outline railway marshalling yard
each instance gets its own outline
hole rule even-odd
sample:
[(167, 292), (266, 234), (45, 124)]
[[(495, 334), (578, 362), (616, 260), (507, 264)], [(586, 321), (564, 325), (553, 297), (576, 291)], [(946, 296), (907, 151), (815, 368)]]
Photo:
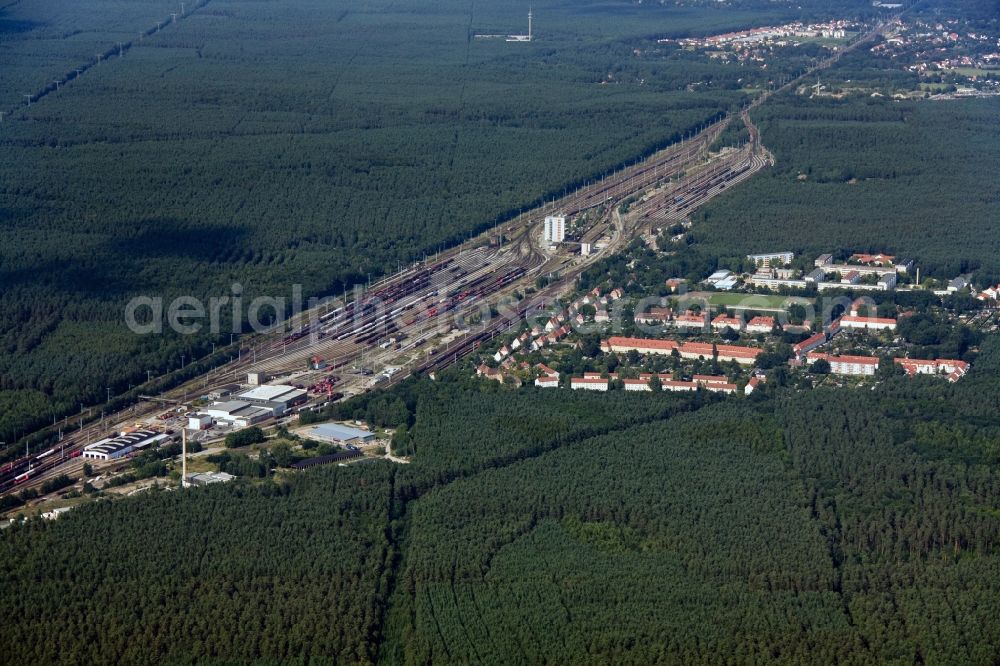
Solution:
[[(60, 474), (78, 475), (84, 462), (77, 455), (84, 446), (106, 436), (141, 424), (180, 429), (192, 403), (221, 387), (244, 381), (248, 372), (264, 372), (275, 382), (308, 387), (336, 375), (334, 389), (310, 393), (307, 409), (330, 400), (332, 391), (345, 396), (391, 385), (416, 372), (429, 372), (456, 361), (533, 313), (547, 312), (557, 297), (572, 287), (578, 275), (595, 262), (618, 251), (637, 235), (684, 218), (697, 207), (771, 163), (771, 156), (755, 140), (738, 150), (710, 156), (709, 149), (731, 119), (715, 122), (693, 137), (562, 198), (525, 213), (498, 228), (390, 276), (364, 290), (356, 289), (349, 302), (328, 302), (291, 318), (278, 330), (247, 336), (234, 351), (234, 359), (191, 381), (117, 413), (78, 428), (68, 419), (53, 453), (39, 461), (35, 452), (9, 464), (0, 481), (0, 493), (38, 486)], [(583, 257), (577, 244), (547, 246), (541, 237), (544, 217), (557, 212), (573, 219), (585, 215), (588, 226), (581, 230), (581, 241), (592, 243), (599, 250)], [(122, 465), (121, 460), (93, 464), (96, 474)], [(218, 429), (195, 434), (194, 438), (222, 437)], [(16, 484), (15, 478), (30, 468), (33, 474)]]
[[(58, 475), (79, 473), (82, 463), (78, 453), (88, 444), (141, 423), (174, 428), (191, 403), (217, 388), (238, 382), (253, 370), (267, 373), (273, 380), (307, 387), (336, 374), (335, 392), (347, 396), (393, 384), (414, 373), (434, 371), (461, 358), (531, 313), (546, 310), (593, 263), (617, 252), (636, 236), (683, 220), (704, 203), (773, 163), (773, 157), (763, 145), (749, 113), (776, 92), (789, 89), (879, 33), (878, 27), (770, 92), (762, 93), (738, 114), (729, 114), (690, 137), (569, 194), (530, 211), (459, 246), (389, 276), (366, 289), (356, 289), (350, 302), (321, 305), (289, 319), (279, 330), (246, 336), (233, 347), (231, 360), (171, 390), (113, 414), (104, 415), (74, 430), (70, 418), (52, 426), (51, 435), (59, 434), (59, 441), (39, 459), (36, 451), (5, 464), (0, 473), (0, 495), (38, 486)], [(555, 213), (585, 219), (590, 228), (581, 231), (581, 242), (591, 242), (599, 251), (583, 257), (575, 248), (542, 246), (543, 218)], [(743, 122), (750, 138), (740, 149), (713, 154), (709, 150), (729, 124)], [(310, 395), (310, 406), (330, 401), (332, 390)], [(323, 369), (306, 369), (314, 357), (322, 359)], [(159, 420), (169, 405), (175, 416)], [(121, 465), (114, 460), (96, 469)]]

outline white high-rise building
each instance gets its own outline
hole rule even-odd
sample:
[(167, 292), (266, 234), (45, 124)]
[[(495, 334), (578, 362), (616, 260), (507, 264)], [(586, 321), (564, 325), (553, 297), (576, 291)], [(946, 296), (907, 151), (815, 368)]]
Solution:
[(565, 237), (566, 216), (547, 216), (544, 221), (545, 226), (544, 235), (545, 240), (550, 243), (558, 243), (563, 241)]

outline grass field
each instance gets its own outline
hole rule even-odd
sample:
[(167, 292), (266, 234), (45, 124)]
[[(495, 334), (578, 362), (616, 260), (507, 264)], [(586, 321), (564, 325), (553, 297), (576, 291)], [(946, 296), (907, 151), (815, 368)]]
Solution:
[(991, 75), (995, 76), (1000, 74), (1000, 68), (989, 68), (963, 67), (958, 67), (950, 70), (950, 71), (963, 76), (972, 77), (979, 77)]
[(691, 299), (706, 300), (712, 307), (736, 307), (750, 309), (765, 309), (786, 311), (789, 306), (794, 303), (813, 303), (812, 299), (775, 295), (752, 294), (728, 292), (692, 292), (686, 295)]

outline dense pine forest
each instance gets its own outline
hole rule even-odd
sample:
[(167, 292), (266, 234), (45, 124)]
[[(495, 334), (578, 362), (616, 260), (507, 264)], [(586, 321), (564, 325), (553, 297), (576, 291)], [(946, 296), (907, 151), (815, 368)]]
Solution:
[(882, 98), (835, 100), (810, 99), (790, 93), (762, 107), (757, 116), (764, 143), (776, 156), (776, 166), (713, 202), (695, 215), (693, 240), (703, 242), (705, 252), (740, 255), (783, 248), (805, 253), (882, 251), (915, 259), (926, 275), (949, 277), (968, 272), (977, 273), (984, 283), (1000, 281), (1000, 241), (994, 231), (1000, 197), (1000, 183), (987, 176), (1000, 160), (1000, 100), (899, 101)]
[(414, 456), (411, 465), (383, 463), (314, 470), (262, 482), (155, 494), (86, 505), (55, 522), (10, 528), (0, 536), (0, 604), (6, 621), (0, 635), (7, 656), (18, 663), (149, 663), (160, 659), (313, 663), (719, 663), (990, 663), (1000, 646), (999, 411), (1000, 344), (991, 336), (970, 373), (954, 386), (936, 378), (892, 378), (873, 391), (844, 389), (798, 393), (774, 386), (749, 398), (612, 393), (597, 395), (553, 390), (509, 389), (452, 370), (435, 382), (420, 379), (337, 406), (340, 416), (355, 413), (398, 426), (397, 438)]

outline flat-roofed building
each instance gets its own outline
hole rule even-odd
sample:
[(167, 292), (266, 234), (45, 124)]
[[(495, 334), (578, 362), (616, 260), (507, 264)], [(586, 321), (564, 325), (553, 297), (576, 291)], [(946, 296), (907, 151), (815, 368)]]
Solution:
[(544, 237), (546, 242), (553, 243), (559, 243), (564, 240), (566, 231), (566, 217), (562, 215), (556, 215), (554, 216), (547, 216), (544, 220)]
[(792, 262), (794, 258), (794, 253), (789, 251), (784, 252), (779, 252), (747, 255), (747, 258), (753, 262), (758, 266), (769, 266), (786, 265)]
[(890, 267), (850, 264), (827, 264), (822, 267), (829, 273), (837, 272), (843, 274), (855, 272), (862, 276), (874, 275), (879, 277), (886, 274), (896, 274), (896, 267)]
[(370, 442), (375, 440), (375, 434), (370, 431), (352, 427), (346, 425), (333, 423), (329, 423), (316, 426), (310, 431), (316, 436), (324, 440), (340, 444), (353, 444)]
[(803, 279), (784, 279), (778, 278), (769, 273), (757, 273), (750, 277), (748, 281), (752, 286), (757, 287), (773, 289), (783, 288), (805, 289), (808, 285), (807, 281)]
[(894, 272), (890, 274), (885, 274), (878, 279), (877, 284), (882, 291), (889, 291), (895, 289), (897, 282), (897, 276)]
[(714, 283), (715, 288), (722, 291), (729, 291), (736, 287), (738, 283), (738, 278), (732, 275), (722, 279)]
[(267, 420), (275, 416), (274, 409), (267, 407), (261, 407), (242, 400), (232, 400), (230, 401), (214, 403), (206, 408), (203, 413), (217, 421), (238, 428), (244, 428)]
[(216, 483), (225, 483), (234, 480), (236, 476), (223, 472), (206, 472), (202, 473), (188, 474), (187, 479), (188, 484), (195, 486), (201, 486), (210, 485)]
[(211, 416), (206, 414), (197, 413), (188, 416), (188, 424), (187, 428), (190, 430), (202, 430), (210, 428), (213, 424), (213, 420)]
[(291, 408), (304, 403), (309, 399), (307, 391), (286, 385), (261, 385), (238, 395), (237, 399), (254, 405), (268, 408), (272, 410), (275, 416), (283, 415)]
[(810, 283), (818, 283), (824, 281), (826, 277), (826, 273), (824, 269), (820, 268), (816, 268), (805, 275), (804, 278), (805, 282)]

